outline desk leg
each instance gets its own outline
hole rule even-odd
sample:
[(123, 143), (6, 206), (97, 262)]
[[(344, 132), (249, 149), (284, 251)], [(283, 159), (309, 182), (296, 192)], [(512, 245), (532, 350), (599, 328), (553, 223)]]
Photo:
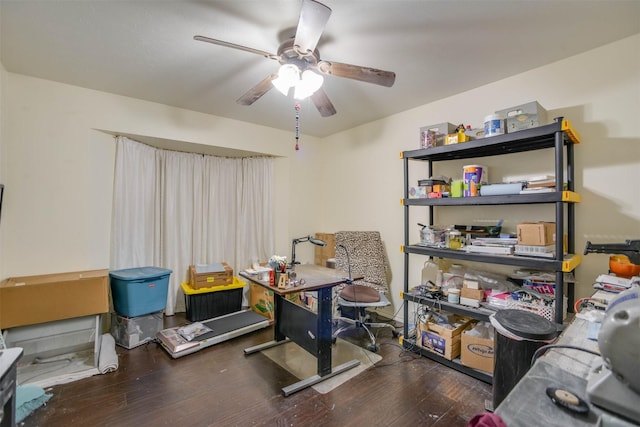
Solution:
[(350, 361), (340, 365), (336, 367), (326, 375), (324, 376), (315, 375), (306, 379), (300, 381), (288, 386), (282, 388), (283, 395), (286, 397), (296, 392), (326, 380), (334, 376), (360, 365), (360, 361), (356, 359)]
[[(318, 312), (313, 316), (315, 320), (315, 339), (309, 340), (307, 336), (309, 329), (292, 326), (291, 322), (297, 322), (301, 313), (297, 310), (307, 311), (285, 300), (278, 294), (274, 294), (274, 340), (269, 342), (245, 349), (245, 355), (250, 354), (289, 342), (290, 338), (317, 358), (317, 374), (286, 387), (282, 388), (283, 396), (288, 396), (359, 365), (360, 361), (355, 359), (340, 365), (332, 369), (332, 287), (326, 287), (318, 290)], [(283, 319), (288, 320), (289, 323), (282, 324)], [(303, 318), (308, 319), (310, 315), (302, 315)], [(287, 307), (287, 303), (292, 305)]]
[(334, 376), (360, 365), (360, 361), (355, 359), (340, 365), (332, 369), (332, 357), (331, 353), (332, 347), (332, 288), (323, 288), (318, 291), (318, 298), (317, 333), (317, 375), (305, 379), (286, 387), (282, 388), (283, 396), (288, 396), (296, 392), (321, 382)]
[(283, 311), (285, 308), (286, 301), (284, 301), (284, 297), (278, 294), (274, 293), (274, 341), (282, 341), (287, 338), (285, 334), (281, 332), (281, 328), (278, 326), (281, 324), (283, 317)]
[(332, 362), (331, 352), (332, 342), (332, 327), (331, 323), (332, 317), (332, 288), (329, 287), (318, 290), (318, 304), (317, 329), (318, 333), (317, 362), (317, 372), (319, 376), (323, 377), (332, 372), (331, 366)]
[(290, 341), (280, 330), (279, 325), (282, 318), (282, 311), (285, 303), (280, 295), (274, 293), (274, 340), (272, 341), (244, 349), (244, 354), (247, 355), (280, 345)]
[(264, 350), (277, 346), (281, 345), (290, 341), (289, 339), (284, 339), (286, 340), (276, 341), (271, 341), (251, 347), (244, 349), (244, 354), (247, 355), (255, 353)]

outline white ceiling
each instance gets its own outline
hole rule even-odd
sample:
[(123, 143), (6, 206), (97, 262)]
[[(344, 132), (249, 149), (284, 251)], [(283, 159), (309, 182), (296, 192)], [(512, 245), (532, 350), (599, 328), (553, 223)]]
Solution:
[[(192, 40), (194, 35), (201, 35), (275, 53), (284, 36), (292, 36), (298, 19), (300, 0), (155, 0), (0, 0), (0, 60), (7, 71), (122, 95), (286, 130), (294, 129), (294, 100), (271, 90), (251, 106), (237, 105), (236, 99), (280, 66), (277, 62), (246, 52)], [(323, 0), (333, 11), (318, 46), (322, 59), (394, 71), (397, 75), (395, 85), (389, 88), (328, 75), (323, 86), (338, 114), (323, 119), (310, 101), (302, 101), (301, 133), (323, 137), (568, 57), (640, 32), (640, 0), (412, 0)], [(624, 66), (624, 57), (609, 67)]]

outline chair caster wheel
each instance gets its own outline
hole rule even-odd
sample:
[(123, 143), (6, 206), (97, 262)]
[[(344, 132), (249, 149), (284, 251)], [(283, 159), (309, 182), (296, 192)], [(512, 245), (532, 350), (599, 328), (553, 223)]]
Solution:
[(367, 346), (367, 349), (372, 352), (376, 353), (378, 351), (379, 347), (377, 345), (371, 344)]

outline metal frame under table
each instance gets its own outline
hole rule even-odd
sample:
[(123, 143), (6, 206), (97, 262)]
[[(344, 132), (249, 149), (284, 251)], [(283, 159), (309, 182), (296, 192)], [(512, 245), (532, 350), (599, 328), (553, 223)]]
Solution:
[[(245, 278), (256, 284), (274, 292), (274, 340), (266, 343), (245, 349), (243, 353), (247, 355), (292, 341), (317, 358), (317, 374), (281, 389), (285, 397), (359, 365), (360, 361), (356, 359), (332, 368), (332, 358), (331, 354), (332, 340), (332, 288), (347, 281), (347, 274), (342, 271), (311, 264), (296, 265), (294, 270), (297, 276), (297, 280), (304, 279), (304, 285), (281, 289), (244, 272), (239, 273)], [(287, 299), (285, 295), (301, 291), (317, 291), (317, 313)]]

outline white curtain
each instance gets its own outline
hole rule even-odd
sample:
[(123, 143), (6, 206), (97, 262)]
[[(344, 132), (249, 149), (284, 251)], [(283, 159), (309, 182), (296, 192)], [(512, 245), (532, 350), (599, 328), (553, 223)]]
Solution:
[(118, 269), (139, 266), (156, 266), (160, 264), (159, 223), (155, 215), (158, 211), (160, 191), (157, 187), (157, 180), (156, 149), (119, 136), (116, 140), (116, 154), (112, 222), (111, 269)]
[(188, 265), (198, 263), (228, 262), (236, 273), (255, 260), (266, 260), (274, 250), (272, 204), (273, 158), (224, 158), (156, 149), (123, 137), (117, 137), (112, 237), (112, 269), (116, 269), (154, 265), (172, 270), (165, 313), (169, 315), (186, 310), (180, 284), (188, 280)]

